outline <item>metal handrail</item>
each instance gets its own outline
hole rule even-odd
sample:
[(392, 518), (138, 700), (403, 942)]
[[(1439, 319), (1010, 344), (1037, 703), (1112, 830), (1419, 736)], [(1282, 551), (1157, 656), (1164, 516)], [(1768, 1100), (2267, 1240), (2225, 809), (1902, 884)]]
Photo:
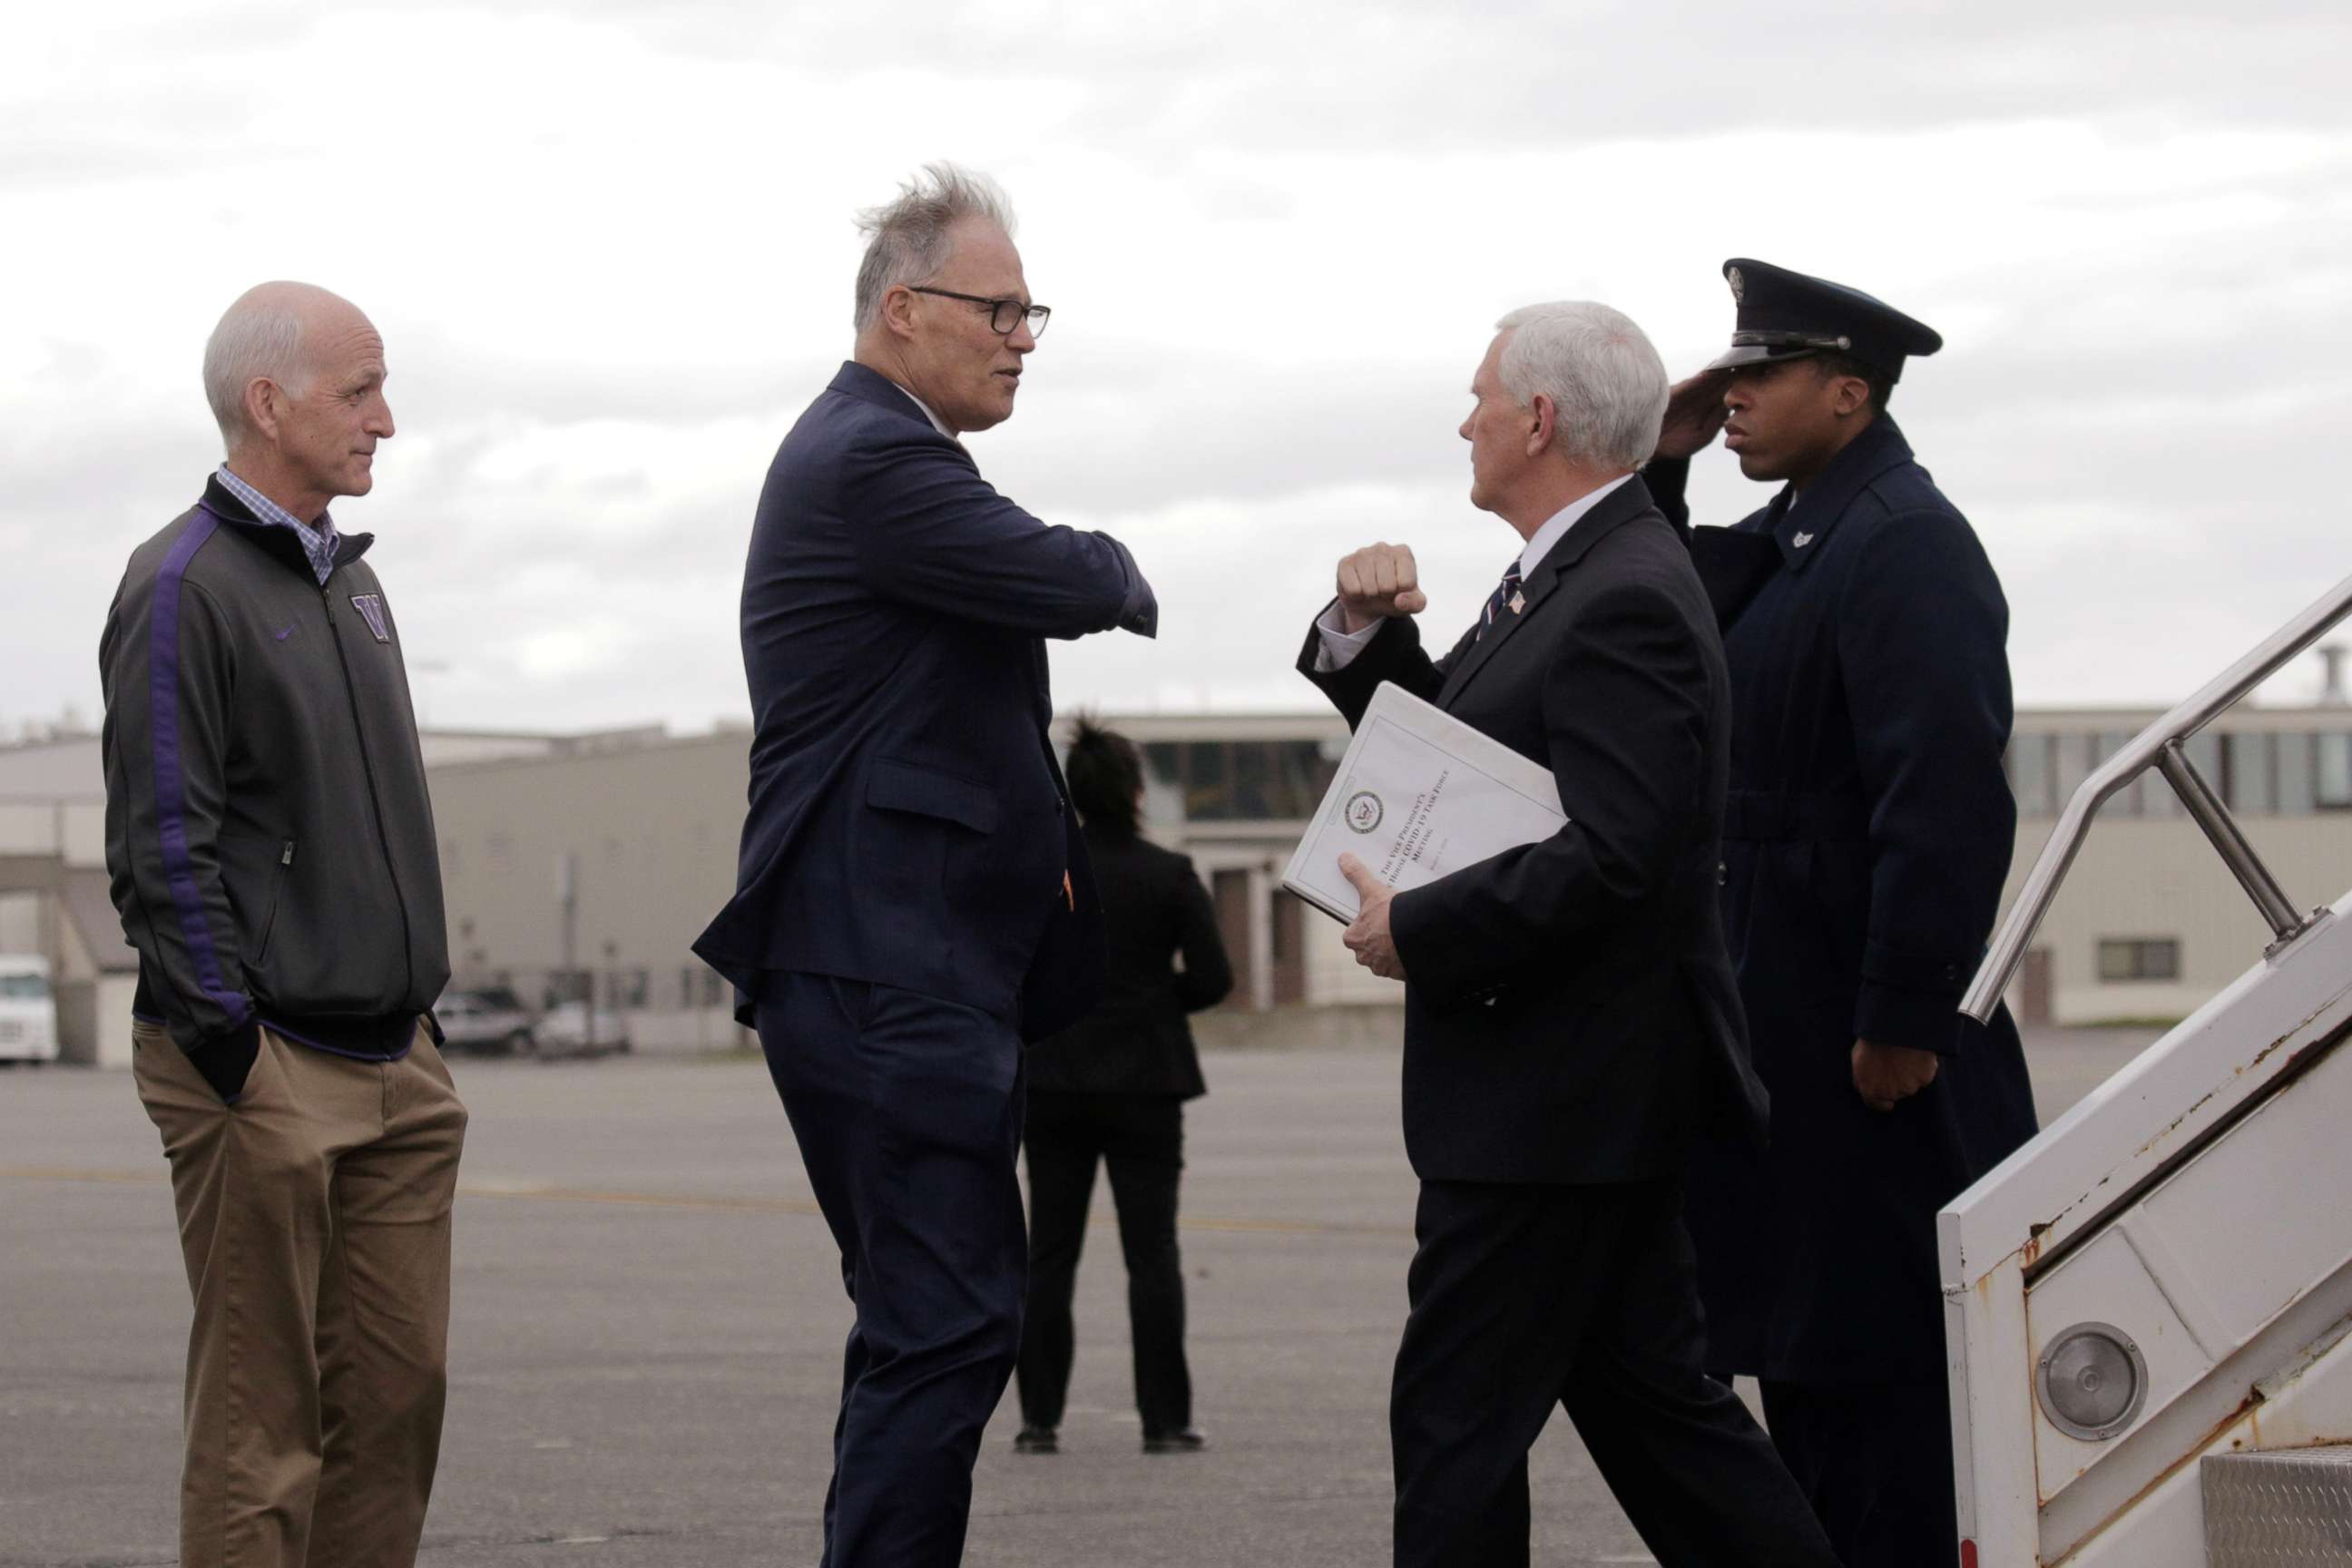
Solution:
[(1961, 1012), (1981, 1023), (1990, 1021), (2084, 839), (2093, 816), (2105, 802), (2151, 765), (2158, 766), (2283, 942), (2307, 928), (2319, 912), (2300, 915), (2254, 854), (2212, 790), (2189, 763), (2182, 744), (2352, 613), (2352, 577), (2347, 577), (2212, 680), (2146, 729), (2094, 772), (2073, 795), (1995, 937), (1961, 1003)]

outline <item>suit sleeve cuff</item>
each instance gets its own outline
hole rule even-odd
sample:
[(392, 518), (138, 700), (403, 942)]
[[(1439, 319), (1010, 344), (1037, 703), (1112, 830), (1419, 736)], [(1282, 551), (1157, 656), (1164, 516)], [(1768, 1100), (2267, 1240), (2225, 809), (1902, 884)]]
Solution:
[(1125, 574), (1127, 585), (1116, 623), (1118, 628), (1149, 638), (1157, 638), (1158, 607), (1155, 595), (1126, 546), (1108, 534), (1099, 534), (1114, 550)]
[(1377, 620), (1356, 633), (1344, 630), (1344, 617), (1336, 596), (1315, 622), (1319, 642), (1315, 667), (1318, 673), (1333, 673), (1349, 664), (1378, 634), (1384, 623)]

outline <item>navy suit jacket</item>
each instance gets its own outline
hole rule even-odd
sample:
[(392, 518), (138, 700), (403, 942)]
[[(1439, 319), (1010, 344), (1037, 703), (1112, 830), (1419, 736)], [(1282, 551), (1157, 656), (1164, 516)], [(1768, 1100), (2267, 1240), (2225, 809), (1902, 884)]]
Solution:
[(1072, 637), (1117, 626), (1150, 636), (1157, 607), (1126, 549), (1107, 536), (1044, 523), (987, 485), (969, 455), (885, 376), (848, 363), (785, 437), (766, 478), (752, 531), (741, 602), (741, 639), (755, 725), (736, 895), (694, 944), (694, 952), (738, 986), (746, 1020), (769, 972), (815, 973), (909, 989), (1013, 1019), (1030, 1038), (1081, 1016), (1100, 991), (1103, 943), (1098, 901), (1054, 752), (1044, 637)]

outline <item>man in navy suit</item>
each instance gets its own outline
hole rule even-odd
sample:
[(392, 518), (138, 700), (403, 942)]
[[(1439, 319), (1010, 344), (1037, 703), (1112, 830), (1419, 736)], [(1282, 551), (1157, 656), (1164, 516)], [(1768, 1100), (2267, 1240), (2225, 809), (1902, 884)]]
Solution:
[(1091, 878), (1050, 741), (1045, 637), (1156, 629), (1157, 603), (1126, 548), (1108, 536), (1045, 524), (988, 486), (958, 437), (1011, 416), (1024, 363), (1049, 314), (1029, 296), (1004, 195), (986, 178), (938, 163), (860, 222), (870, 239), (857, 279), (856, 354), (788, 433), (769, 471), (751, 532), (740, 632), (756, 725), (737, 892), (694, 948), (740, 989), (739, 1017), (755, 1026), (819, 1202), (838, 1243), (856, 1319), (847, 1344), (823, 1561), (830, 1568), (954, 1563), (961, 1558), (979, 1437), (1013, 1371), (1020, 1342), (1026, 1247), (1015, 1164), (1024, 1099), (1022, 1043), (1081, 1016), (1100, 989), (1104, 940)]

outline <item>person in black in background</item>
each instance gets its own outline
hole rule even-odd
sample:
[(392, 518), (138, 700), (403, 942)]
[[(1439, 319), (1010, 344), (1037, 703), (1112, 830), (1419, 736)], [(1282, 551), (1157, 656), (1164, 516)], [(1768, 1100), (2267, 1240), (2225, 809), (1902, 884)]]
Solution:
[(1108, 1166), (1128, 1275), (1136, 1393), (1146, 1454), (1199, 1449), (1205, 1440), (1192, 1425), (1191, 1384), (1183, 1349), (1184, 1300), (1176, 1227), (1183, 1101), (1206, 1092), (1186, 1015), (1215, 1005), (1230, 992), (1234, 979), (1208, 894), (1187, 858), (1146, 842), (1139, 831), (1144, 774), (1133, 743), (1082, 718), (1066, 763), (1066, 778), (1100, 889), (1109, 951), (1104, 999), (1086, 1019), (1030, 1047), (1026, 1150), (1031, 1195), (1030, 1282), (1016, 1378), (1024, 1421), (1015, 1446), (1025, 1453), (1055, 1452), (1073, 1358), (1072, 1297), (1097, 1161)]

